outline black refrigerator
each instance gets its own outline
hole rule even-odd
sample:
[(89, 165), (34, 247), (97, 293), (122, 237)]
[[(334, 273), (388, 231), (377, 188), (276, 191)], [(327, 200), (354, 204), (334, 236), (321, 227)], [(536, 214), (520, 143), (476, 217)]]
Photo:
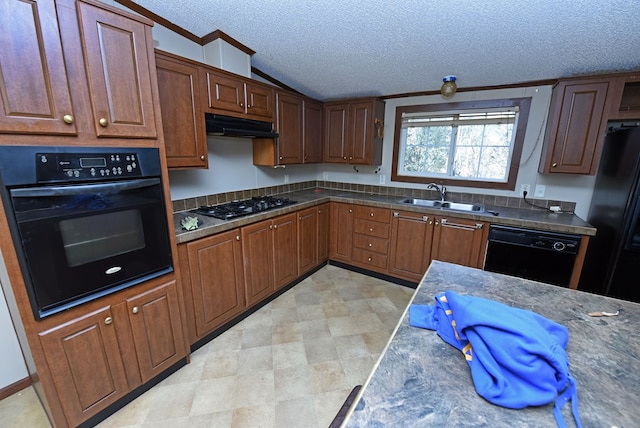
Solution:
[(597, 228), (597, 235), (590, 240), (580, 282), (579, 289), (622, 299), (640, 302), (640, 122), (610, 122), (608, 126), (587, 221)]

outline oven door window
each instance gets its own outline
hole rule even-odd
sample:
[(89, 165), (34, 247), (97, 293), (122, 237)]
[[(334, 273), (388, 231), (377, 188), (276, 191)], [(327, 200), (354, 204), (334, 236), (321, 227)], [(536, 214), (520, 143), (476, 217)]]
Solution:
[(40, 318), (136, 284), (172, 270), (171, 248), (164, 200), (160, 179), (154, 178), (105, 183), (13, 189), (11, 193), (17, 228), (17, 248), (21, 248), (21, 264), (36, 317)]

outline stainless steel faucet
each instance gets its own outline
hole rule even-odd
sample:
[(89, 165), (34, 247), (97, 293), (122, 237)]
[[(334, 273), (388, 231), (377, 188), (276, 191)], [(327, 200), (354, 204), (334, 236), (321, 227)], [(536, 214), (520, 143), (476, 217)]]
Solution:
[(429, 183), (427, 186), (428, 189), (435, 189), (439, 194), (441, 202), (444, 202), (446, 198), (446, 188), (443, 184), (439, 186), (435, 183)]

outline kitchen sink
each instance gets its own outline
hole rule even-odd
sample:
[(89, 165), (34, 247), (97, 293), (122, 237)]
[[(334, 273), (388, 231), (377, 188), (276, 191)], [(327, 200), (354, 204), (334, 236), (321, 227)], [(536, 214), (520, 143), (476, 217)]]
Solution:
[(428, 199), (422, 199), (411, 198), (399, 201), (402, 203), (408, 204), (442, 209), (447, 210), (470, 212), (481, 213), (486, 211), (484, 205), (476, 203), (461, 203)]

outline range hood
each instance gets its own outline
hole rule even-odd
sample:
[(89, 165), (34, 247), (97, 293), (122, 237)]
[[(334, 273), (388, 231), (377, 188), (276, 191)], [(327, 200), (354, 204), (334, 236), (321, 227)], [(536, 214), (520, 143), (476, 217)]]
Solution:
[(205, 113), (206, 129), (207, 135), (237, 137), (252, 138), (276, 138), (280, 135), (273, 130), (273, 124), (269, 122), (246, 119), (216, 114)]

